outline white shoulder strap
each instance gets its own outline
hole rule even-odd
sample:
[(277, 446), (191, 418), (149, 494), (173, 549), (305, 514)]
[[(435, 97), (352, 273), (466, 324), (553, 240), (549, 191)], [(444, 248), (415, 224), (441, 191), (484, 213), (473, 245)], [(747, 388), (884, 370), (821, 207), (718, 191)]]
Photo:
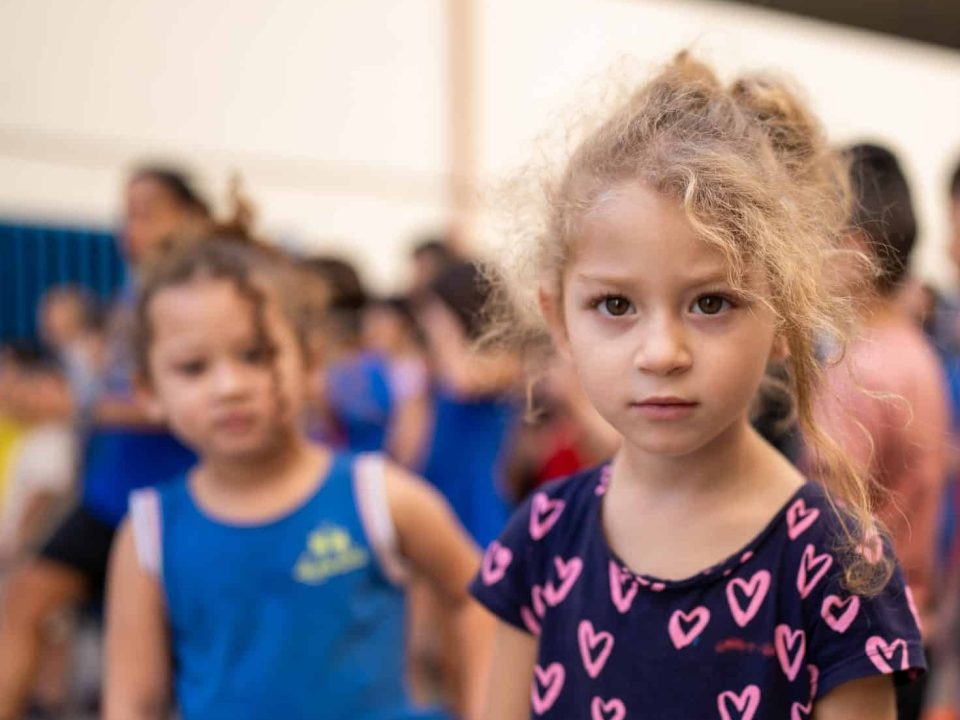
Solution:
[(133, 492), (130, 497), (129, 505), (130, 519), (138, 561), (142, 569), (156, 578), (160, 578), (162, 562), (161, 523), (161, 509), (158, 492), (153, 488), (145, 488)]
[(384, 471), (384, 457), (377, 453), (366, 453), (356, 456), (353, 477), (355, 493), (357, 499), (359, 515), (368, 539), (384, 573), (391, 582), (398, 585), (404, 585), (408, 577), (408, 570), (398, 547), (395, 527), (391, 516), (387, 498)]

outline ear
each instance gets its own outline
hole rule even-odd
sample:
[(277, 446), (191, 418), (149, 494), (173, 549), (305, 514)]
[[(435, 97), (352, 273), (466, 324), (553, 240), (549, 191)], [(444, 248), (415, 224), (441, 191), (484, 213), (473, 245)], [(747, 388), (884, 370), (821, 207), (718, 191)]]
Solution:
[(538, 297), (539, 305), (554, 344), (561, 356), (569, 360), (571, 356), (569, 341), (564, 320), (562, 296), (558, 293), (547, 289), (543, 284), (538, 291)]
[(144, 409), (149, 420), (159, 424), (166, 422), (166, 413), (158, 395), (150, 381), (138, 373), (134, 381), (134, 396), (136, 400)]
[(790, 355), (789, 344), (786, 337), (778, 331), (774, 338), (768, 361), (772, 363), (781, 363), (788, 359)]

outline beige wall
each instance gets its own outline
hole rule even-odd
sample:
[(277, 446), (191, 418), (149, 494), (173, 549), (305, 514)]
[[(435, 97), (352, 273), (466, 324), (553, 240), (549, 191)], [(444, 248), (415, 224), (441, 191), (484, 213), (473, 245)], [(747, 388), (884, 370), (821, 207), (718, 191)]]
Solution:
[[(173, 156), (195, 165), (209, 190), (221, 191), (230, 168), (241, 169), (261, 207), (265, 230), (302, 246), (347, 249), (381, 288), (401, 283), (405, 251), (414, 234), (447, 222), (448, 97), (446, 0), (233, 0), (184, 0), (174, 3), (143, 0), (5, 0), (0, 11), (0, 215), (78, 217), (103, 224), (113, 221), (123, 170), (133, 158)], [(799, 79), (839, 143), (866, 137), (887, 141), (902, 153), (916, 189), (924, 231), (919, 263), (922, 275), (945, 284), (952, 276), (941, 255), (945, 232), (943, 189), (950, 163), (960, 155), (960, 53), (718, 2), (673, 0), (476, 0), (478, 64), (478, 162), (483, 181), (497, 178), (528, 157), (532, 139), (553, 124), (593, 77), (627, 54), (643, 67), (691, 44), (726, 74), (753, 67), (781, 67)]]

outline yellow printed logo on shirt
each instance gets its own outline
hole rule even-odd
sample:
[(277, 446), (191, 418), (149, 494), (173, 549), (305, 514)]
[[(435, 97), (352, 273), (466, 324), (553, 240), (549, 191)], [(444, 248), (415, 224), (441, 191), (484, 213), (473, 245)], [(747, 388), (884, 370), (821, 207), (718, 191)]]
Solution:
[(362, 547), (355, 545), (348, 531), (344, 528), (334, 525), (325, 525), (310, 533), (306, 541), (306, 548), (301, 554), (294, 568), (294, 576), (297, 581), (307, 584), (320, 584), (332, 577), (350, 572), (365, 566), (369, 563), (369, 553)]

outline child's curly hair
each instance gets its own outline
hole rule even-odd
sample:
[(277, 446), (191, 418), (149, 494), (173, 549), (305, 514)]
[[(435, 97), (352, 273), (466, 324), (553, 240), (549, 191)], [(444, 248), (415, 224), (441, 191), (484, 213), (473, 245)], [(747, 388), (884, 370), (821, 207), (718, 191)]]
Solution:
[(539, 175), (536, 205), (521, 212), (521, 221), (491, 267), (502, 307), (494, 310), (495, 335), (522, 340), (528, 348), (541, 347), (546, 335), (536, 296), (541, 289), (561, 297), (563, 270), (573, 250), (580, 220), (601, 194), (617, 183), (638, 181), (679, 201), (697, 234), (722, 251), (729, 262), (731, 282), (746, 292), (745, 273), (760, 274), (771, 292), (753, 298), (769, 306), (777, 318), (779, 333), (789, 347), (785, 383), (794, 401), (797, 418), (835, 500), (845, 506), (841, 516), (846, 582), (850, 590), (868, 595), (882, 590), (892, 571), (892, 560), (869, 564), (857, 549), (876, 532), (868, 481), (814, 422), (813, 404), (820, 368), (815, 345), (817, 338), (828, 338), (842, 348), (855, 327), (856, 309), (850, 299), (829, 286), (830, 264), (842, 253), (852, 255), (869, 271), (869, 260), (841, 247), (849, 216), (848, 176), (843, 158), (830, 148), (820, 124), (786, 82), (768, 74), (747, 74), (725, 87), (710, 68), (683, 51), (575, 143), (566, 163), (559, 171)]

